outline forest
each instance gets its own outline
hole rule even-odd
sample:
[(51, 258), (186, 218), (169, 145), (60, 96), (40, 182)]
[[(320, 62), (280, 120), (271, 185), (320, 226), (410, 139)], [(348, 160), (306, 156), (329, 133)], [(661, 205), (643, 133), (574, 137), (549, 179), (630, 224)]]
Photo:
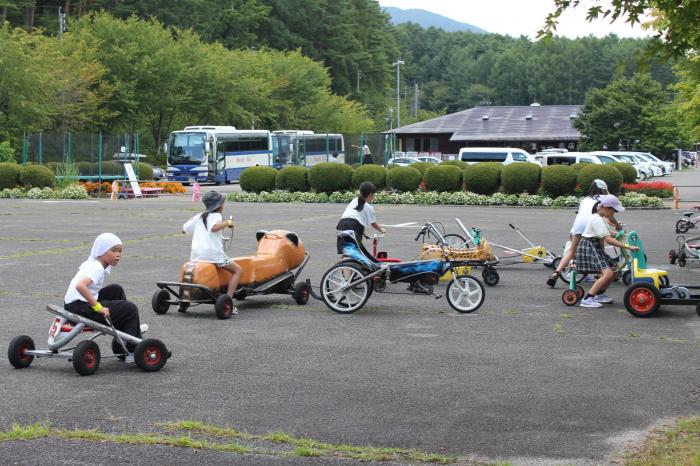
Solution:
[[(616, 37), (567, 39), (533, 40), (523, 37), (445, 31), (408, 24), (394, 26), (375, 0), (120, 0), (0, 0), (0, 99), (0, 140), (16, 141), (24, 131), (141, 132), (155, 152), (169, 131), (187, 124), (207, 123), (271, 129), (300, 128), (343, 133), (377, 132), (389, 129), (389, 109), (396, 106), (396, 68), (391, 64), (399, 59), (405, 63), (400, 69), (401, 125), (478, 105), (583, 104), (591, 90), (604, 88), (617, 80), (643, 76), (658, 84), (664, 105), (657, 109), (677, 118), (684, 105), (692, 113), (695, 84), (698, 80), (697, 57), (653, 58), (643, 57), (649, 41)], [(698, 127), (691, 121), (685, 124), (688, 133)]]

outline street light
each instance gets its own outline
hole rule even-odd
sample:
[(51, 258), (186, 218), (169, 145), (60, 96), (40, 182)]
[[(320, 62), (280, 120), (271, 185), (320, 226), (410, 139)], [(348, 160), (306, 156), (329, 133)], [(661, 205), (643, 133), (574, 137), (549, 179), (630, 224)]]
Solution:
[(397, 123), (396, 128), (400, 127), (400, 88), (400, 65), (404, 65), (404, 61), (398, 60), (391, 65), (396, 67), (396, 79), (397, 101)]

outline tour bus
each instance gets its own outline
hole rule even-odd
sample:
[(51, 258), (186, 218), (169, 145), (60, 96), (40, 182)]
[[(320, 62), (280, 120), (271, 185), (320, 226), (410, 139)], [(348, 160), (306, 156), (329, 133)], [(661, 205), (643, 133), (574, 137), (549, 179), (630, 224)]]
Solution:
[(273, 132), (274, 137), (277, 138), (277, 144), (279, 155), (279, 159), (282, 164), (290, 164), (310, 167), (320, 162), (332, 162), (345, 163), (344, 140), (342, 134), (317, 134), (312, 131), (304, 130), (281, 130)]
[(277, 139), (272, 137), (272, 132), (265, 130), (238, 130), (232, 126), (189, 126), (182, 130), (172, 132), (166, 145), (168, 181), (180, 181), (186, 184), (197, 182), (229, 183), (240, 179), (240, 174), (245, 168), (258, 165), (279, 168), (283, 165), (278, 159)]

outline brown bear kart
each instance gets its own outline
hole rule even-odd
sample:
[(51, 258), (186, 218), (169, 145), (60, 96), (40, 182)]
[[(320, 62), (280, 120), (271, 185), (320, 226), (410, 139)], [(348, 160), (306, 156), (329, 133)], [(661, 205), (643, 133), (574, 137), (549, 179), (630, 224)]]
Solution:
[[(256, 232), (257, 248), (255, 255), (232, 258), (243, 270), (235, 296), (240, 301), (251, 295), (274, 294), (290, 294), (299, 305), (306, 304), (309, 298), (309, 285), (305, 282), (296, 283), (299, 276), (309, 259), (303, 243), (296, 233), (282, 230)], [(189, 307), (201, 304), (214, 304), (217, 317), (227, 320), (232, 314), (233, 302), (226, 292), (231, 275), (227, 270), (218, 268), (213, 263), (189, 261), (181, 265), (179, 282), (157, 282), (158, 289), (154, 294), (152, 300), (153, 310), (158, 314), (165, 314), (171, 305), (178, 305), (179, 312), (185, 312)]]

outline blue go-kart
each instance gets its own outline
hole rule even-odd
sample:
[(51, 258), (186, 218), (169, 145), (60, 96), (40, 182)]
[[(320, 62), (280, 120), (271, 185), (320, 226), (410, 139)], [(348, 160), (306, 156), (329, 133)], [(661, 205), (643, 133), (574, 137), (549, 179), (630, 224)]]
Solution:
[(342, 243), (343, 260), (329, 268), (322, 277), (319, 296), (332, 311), (346, 314), (355, 312), (363, 307), (373, 292), (385, 292), (388, 284), (407, 283), (408, 294), (417, 294), (439, 298), (435, 293), (434, 287), (445, 273), (451, 272), (452, 278), (447, 286), (446, 293), (447, 300), (451, 307), (461, 313), (472, 313), (481, 306), (485, 298), (484, 285), (475, 277), (457, 272), (459, 267), (483, 265), (483, 261), (459, 259), (458, 254), (448, 248), (442, 234), (430, 223), (426, 223), (420, 230), (416, 239), (429, 232), (436, 237), (442, 252), (442, 257), (438, 259), (409, 261), (392, 263), (382, 263), (365, 250), (351, 230), (338, 233)]

